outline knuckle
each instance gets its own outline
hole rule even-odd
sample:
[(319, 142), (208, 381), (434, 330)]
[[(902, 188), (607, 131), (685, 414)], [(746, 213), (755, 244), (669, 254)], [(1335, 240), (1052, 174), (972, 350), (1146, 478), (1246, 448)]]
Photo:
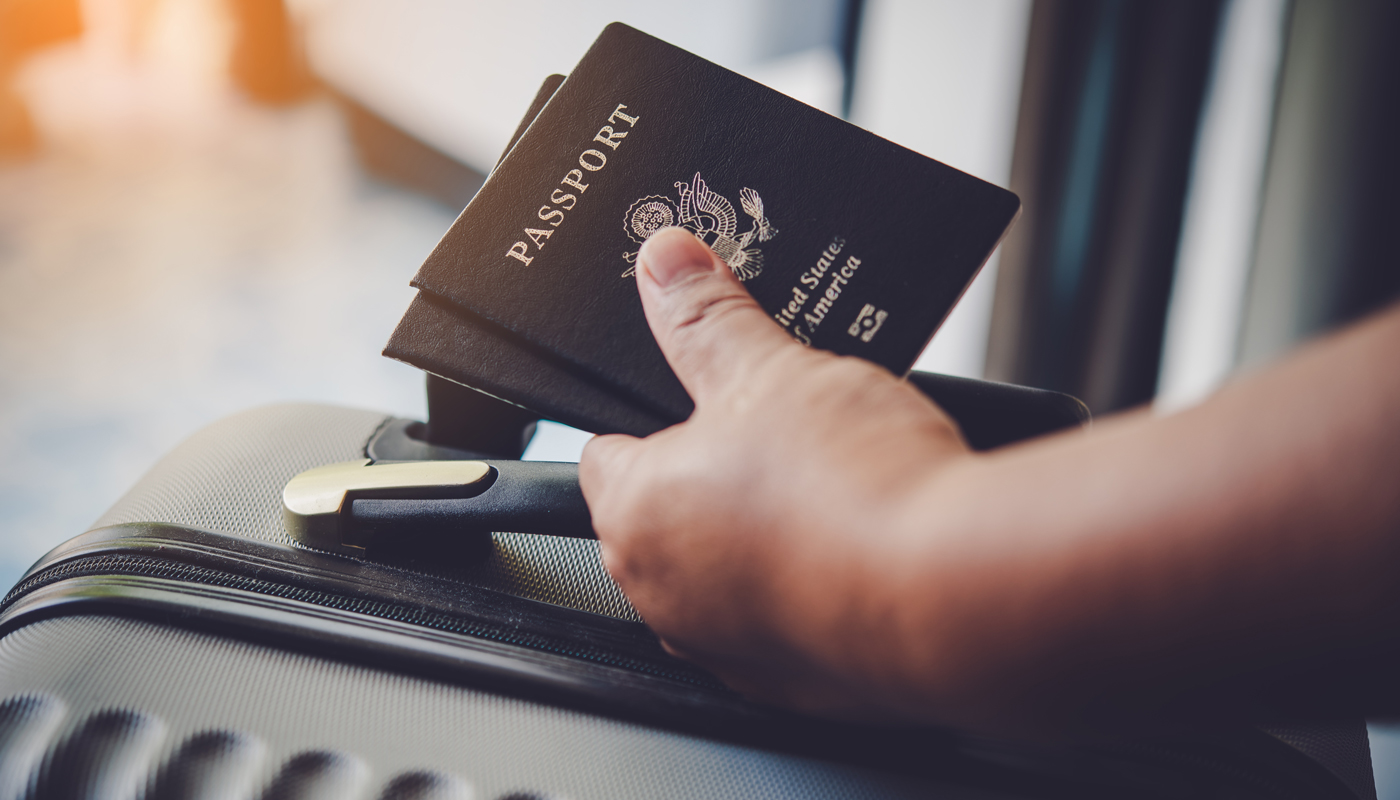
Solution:
[(754, 299), (745, 293), (736, 292), (725, 287), (720, 291), (707, 293), (694, 298), (679, 309), (674, 321), (674, 330), (681, 335), (694, 335), (698, 331), (715, 327), (734, 314), (760, 309)]

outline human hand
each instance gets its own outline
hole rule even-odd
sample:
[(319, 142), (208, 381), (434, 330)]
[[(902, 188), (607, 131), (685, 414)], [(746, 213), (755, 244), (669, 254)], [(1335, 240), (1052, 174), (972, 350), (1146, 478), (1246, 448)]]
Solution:
[(1400, 305), (1228, 386), (1195, 409), (1166, 417), (1134, 412), (1098, 422), (1091, 434), (1067, 432), (974, 457), (949, 419), (918, 392), (872, 364), (801, 347), (786, 337), (711, 252), (683, 230), (653, 235), (639, 257), (638, 285), (649, 322), (664, 353), (697, 405), (690, 420), (644, 439), (598, 436), (584, 451), (579, 475), (608, 568), (665, 644), (755, 698), (827, 714), (940, 723), (995, 733), (1058, 736), (1187, 723), (1394, 713), (1400, 517), (1393, 476), (1400, 474), (1400, 372), (1385, 370), (1400, 339)]
[(899, 676), (890, 674), (891, 645), (905, 637), (891, 607), (900, 603), (897, 593), (883, 591), (889, 559), (898, 559), (910, 516), (909, 501), (938, 471), (971, 456), (954, 423), (919, 392), (873, 363), (800, 346), (780, 329), (709, 249), (682, 229), (656, 233), (641, 249), (637, 279), (648, 321), (664, 354), (697, 406), (689, 420), (644, 439), (615, 435), (592, 439), (580, 461), (580, 478), (609, 570), (668, 649), (713, 671), (727, 683), (755, 698), (812, 711), (860, 717), (899, 717)]

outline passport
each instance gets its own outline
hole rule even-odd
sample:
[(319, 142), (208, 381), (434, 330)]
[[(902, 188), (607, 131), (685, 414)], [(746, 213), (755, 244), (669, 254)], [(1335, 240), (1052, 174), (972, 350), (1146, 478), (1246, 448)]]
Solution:
[[(869, 359), (903, 376), (1020, 210), (1013, 194), (903, 148), (617, 22), (609, 26), (546, 103), (423, 265), (413, 283), (422, 291), (385, 352), (442, 374), (450, 371), (451, 349), (439, 345), (435, 366), (426, 366), (424, 336), (431, 318), (438, 334), (471, 330), (499, 356), (503, 347), (525, 355), (536, 377), (553, 375), (562, 382), (530, 396), (445, 375), (576, 426), (598, 431), (681, 421), (693, 407), (650, 335), (633, 282), (637, 249), (649, 234), (666, 225), (685, 226), (713, 248), (785, 331), (804, 344)], [(635, 418), (631, 423), (593, 419), (603, 404)]]
[[(634, 407), (611, 392), (580, 375), (576, 368), (503, 328), (421, 291), (413, 300), (385, 348), (384, 355), (405, 362), (437, 376), (531, 410), (545, 418), (597, 433), (626, 433), (643, 437), (673, 423)], [(508, 153), (565, 78), (555, 74), (546, 77), (506, 147)]]

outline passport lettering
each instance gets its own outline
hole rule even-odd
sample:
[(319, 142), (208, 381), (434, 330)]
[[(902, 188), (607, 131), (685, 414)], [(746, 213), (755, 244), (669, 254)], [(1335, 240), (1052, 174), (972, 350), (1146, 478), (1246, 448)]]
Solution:
[[(807, 346), (812, 345), (811, 337), (826, 317), (860, 267), (861, 259), (849, 255), (841, 267), (833, 269), (846, 244), (845, 237), (835, 236), (818, 258), (816, 264), (799, 275), (798, 284), (792, 287), (792, 298), (772, 317), (798, 341)], [(817, 299), (810, 310), (804, 313), (805, 304), (815, 291)], [(829, 272), (831, 276), (824, 291), (818, 291)]]
[[(607, 165), (607, 154), (595, 148), (588, 148), (577, 157), (578, 168), (569, 169), (558, 184), (578, 191), (577, 195), (559, 188), (554, 189), (549, 196), (550, 203), (540, 207), (536, 215), (539, 220), (549, 224), (548, 228), (523, 228), (524, 235), (534, 246), (536, 255), (530, 255), (530, 245), (524, 240), (515, 241), (508, 249), (505, 255), (529, 266), (565, 218), (565, 212), (572, 211), (578, 202), (579, 196), (586, 192), (591, 184), (583, 182), (586, 172), (597, 173)], [(641, 117), (624, 113), (627, 105), (619, 104), (607, 118), (608, 125), (602, 126), (590, 143), (597, 143), (616, 151)], [(619, 129), (624, 122), (629, 130)]]

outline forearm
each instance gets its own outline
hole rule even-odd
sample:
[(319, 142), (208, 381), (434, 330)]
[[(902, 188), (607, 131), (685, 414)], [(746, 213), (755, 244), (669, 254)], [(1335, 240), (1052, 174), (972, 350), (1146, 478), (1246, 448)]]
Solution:
[[(1400, 636), (1400, 312), (1394, 312), (1314, 347), (1281, 366), (1238, 382), (1195, 410), (1162, 419), (1141, 412), (1102, 423), (1089, 433), (1069, 434), (937, 467), (905, 506), (894, 536), (882, 537), (870, 554), (888, 575), (874, 587), (897, 657), (855, 647), (851, 655), (894, 692), (919, 686), (928, 716), (1011, 725), (1062, 724), (1069, 715), (1089, 724), (1112, 723), (1171, 712), (1278, 713), (1346, 705), (1345, 692), (1324, 696), (1325, 688), (1373, 691), (1393, 678), (1396, 659), (1377, 656)], [(1347, 676), (1347, 687), (1317, 686), (1322, 675)]]
[(639, 256), (638, 288), (658, 344), (697, 405), (690, 420), (644, 439), (597, 437), (584, 453), (579, 472), (608, 568), (663, 642), (756, 698), (820, 713), (890, 717), (1001, 732), (1101, 728), (1223, 713), (1259, 717), (1378, 710), (1400, 659), (1400, 384), (1400, 307), (1228, 388), (1195, 410), (1161, 419), (1142, 412), (1099, 423), (1089, 432), (1060, 435), (987, 454), (970, 454), (946, 416), (905, 383), (868, 363), (798, 346), (768, 318), (719, 259), (687, 233), (666, 230), (650, 238)]

